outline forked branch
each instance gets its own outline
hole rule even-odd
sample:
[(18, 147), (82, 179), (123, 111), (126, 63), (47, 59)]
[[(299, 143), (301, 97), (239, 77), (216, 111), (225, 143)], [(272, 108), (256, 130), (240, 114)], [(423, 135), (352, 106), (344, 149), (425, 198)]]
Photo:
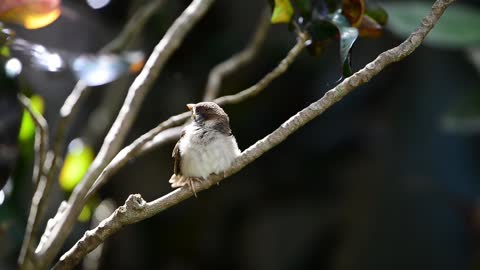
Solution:
[[(329, 91), (320, 99), (302, 110), (290, 118), (274, 131), (244, 151), (226, 172), (224, 176), (212, 175), (206, 181), (194, 183), (197, 192), (207, 189), (224, 178), (234, 174), (280, 143), (297, 130), (321, 114), (330, 107), (359, 86), (366, 83), (388, 66), (393, 63), (401, 60), (412, 53), (421, 43), (440, 18), (447, 7), (456, 0), (437, 0), (434, 4), (430, 14), (424, 18), (419, 28), (398, 46), (382, 53), (373, 61)], [(192, 192), (187, 187), (183, 187), (151, 202), (145, 202), (139, 194), (130, 195), (123, 206), (119, 207), (115, 212), (93, 229), (86, 232), (82, 238), (67, 252), (60, 259), (53, 269), (70, 269), (75, 265), (89, 252), (126, 225), (138, 222), (157, 214), (166, 209), (175, 205), (192, 196)]]

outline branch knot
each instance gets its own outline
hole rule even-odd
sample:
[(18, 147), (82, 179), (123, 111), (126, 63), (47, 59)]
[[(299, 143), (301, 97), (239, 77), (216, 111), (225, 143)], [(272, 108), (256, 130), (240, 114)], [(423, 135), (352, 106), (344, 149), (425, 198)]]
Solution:
[(138, 211), (143, 209), (145, 207), (146, 203), (146, 202), (142, 197), (140, 194), (131, 194), (127, 199), (125, 203), (125, 207), (127, 211), (132, 210)]

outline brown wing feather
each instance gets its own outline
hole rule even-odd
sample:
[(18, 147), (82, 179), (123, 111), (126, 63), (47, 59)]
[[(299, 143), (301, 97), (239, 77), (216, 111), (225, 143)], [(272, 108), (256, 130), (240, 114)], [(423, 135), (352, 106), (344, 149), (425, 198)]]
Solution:
[(181, 141), (185, 134), (185, 131), (183, 131), (179, 140), (176, 144), (174, 148), (172, 154), (173, 159), (174, 157), (174, 174), (177, 175), (181, 175), (181, 164), (180, 166), (181, 160), (181, 155), (179, 146)]

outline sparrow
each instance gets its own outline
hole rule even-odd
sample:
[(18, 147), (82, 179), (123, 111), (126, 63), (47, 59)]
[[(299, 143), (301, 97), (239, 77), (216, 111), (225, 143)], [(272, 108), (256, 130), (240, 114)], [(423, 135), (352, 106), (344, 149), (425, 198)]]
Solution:
[(174, 172), (169, 181), (171, 184), (172, 188), (181, 187), (187, 184), (190, 188), (196, 197), (196, 192), (192, 181), (202, 181), (207, 178), (210, 174), (216, 174), (223, 173), (231, 164), (236, 157), (240, 155), (240, 150), (230, 128), (229, 117), (220, 106), (213, 102), (202, 102), (195, 104), (187, 104), (187, 108), (192, 112), (192, 121), (184, 127), (180, 138), (173, 150), (172, 156), (174, 159)]

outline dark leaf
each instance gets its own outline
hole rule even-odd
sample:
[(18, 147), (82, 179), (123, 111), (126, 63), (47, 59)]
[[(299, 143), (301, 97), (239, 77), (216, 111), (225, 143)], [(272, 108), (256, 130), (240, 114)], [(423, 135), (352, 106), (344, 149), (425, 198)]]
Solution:
[[(322, 5), (326, 5), (327, 9), (328, 9), (329, 13), (332, 13), (339, 9), (341, 7), (341, 3), (340, 0), (318, 0), (315, 2), (319, 3), (320, 1)], [(319, 5), (318, 3), (317, 6)]]
[(297, 9), (299, 13), (305, 20), (309, 20), (311, 18), (312, 8), (312, 4), (311, 0), (294, 0), (293, 3), (296, 11)]
[(324, 47), (328, 44), (330, 40), (338, 36), (338, 30), (336, 26), (332, 22), (325, 20), (318, 20), (320, 21), (315, 21), (308, 25), (307, 30), (311, 38), (311, 40), (307, 43), (307, 47), (310, 53), (314, 55), (319, 55), (323, 51)]
[(351, 27), (348, 21), (345, 16), (344, 16), (339, 12), (335, 12), (331, 18), (332, 22), (336, 25), (340, 34), (340, 57), (343, 64), (343, 70), (344, 76), (348, 76), (352, 74), (350, 63), (350, 56), (352, 47), (358, 36), (359, 32), (357, 28)]

